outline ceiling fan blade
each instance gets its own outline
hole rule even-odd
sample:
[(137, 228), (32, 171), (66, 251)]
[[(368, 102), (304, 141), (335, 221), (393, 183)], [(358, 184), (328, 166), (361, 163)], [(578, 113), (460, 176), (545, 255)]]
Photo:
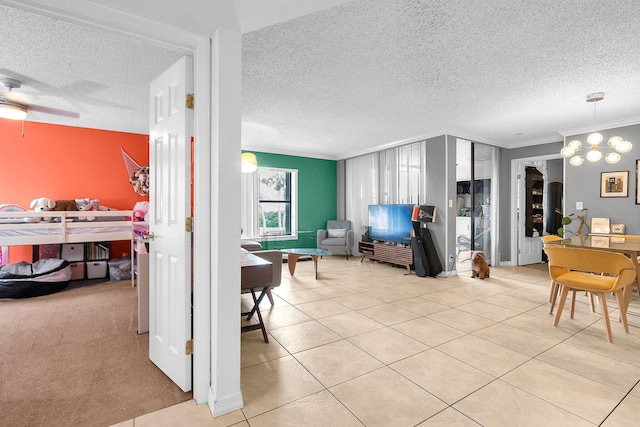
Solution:
[(37, 105), (28, 105), (27, 108), (32, 111), (35, 111), (55, 115), (73, 118), (79, 118), (80, 114), (76, 112), (69, 111), (53, 108)]

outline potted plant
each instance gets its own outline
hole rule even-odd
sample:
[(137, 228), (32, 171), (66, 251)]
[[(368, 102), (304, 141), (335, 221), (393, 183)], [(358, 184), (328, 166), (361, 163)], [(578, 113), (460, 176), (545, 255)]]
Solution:
[[(572, 213), (566, 216), (563, 216), (561, 222), (563, 227), (558, 228), (557, 233), (560, 237), (581, 236), (589, 233), (590, 227), (587, 221), (587, 208), (583, 208), (579, 213)], [(567, 226), (573, 223), (575, 216), (575, 219), (580, 221), (576, 231), (574, 232), (570, 229)]]

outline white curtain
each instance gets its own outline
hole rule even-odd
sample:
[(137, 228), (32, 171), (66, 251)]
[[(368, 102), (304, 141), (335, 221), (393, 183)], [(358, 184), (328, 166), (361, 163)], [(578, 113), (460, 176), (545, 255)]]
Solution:
[(242, 238), (258, 238), (259, 234), (259, 220), (256, 207), (259, 203), (259, 174), (256, 172), (252, 173), (241, 173), (241, 216)]
[(392, 204), (397, 203), (399, 191), (399, 176), (398, 172), (399, 168), (399, 159), (398, 157), (399, 151), (397, 147), (379, 152), (380, 160), (380, 204)]
[(414, 143), (388, 149), (380, 152), (380, 204), (427, 204), (426, 195), (426, 140)]
[[(346, 198), (346, 216), (352, 223), (356, 236), (356, 241), (360, 240), (363, 225), (368, 225), (368, 205), (373, 204), (427, 204), (426, 185), (427, 176), (426, 165), (426, 141), (417, 142), (350, 159), (345, 162)], [(357, 253), (357, 246), (352, 250)]]
[(355, 236), (354, 248), (352, 248), (352, 253), (357, 253), (357, 243), (360, 239), (362, 232), (362, 227), (368, 224), (368, 206), (371, 204), (379, 204), (379, 158), (378, 153), (374, 153), (346, 160), (345, 164), (346, 198), (346, 218), (351, 221)]

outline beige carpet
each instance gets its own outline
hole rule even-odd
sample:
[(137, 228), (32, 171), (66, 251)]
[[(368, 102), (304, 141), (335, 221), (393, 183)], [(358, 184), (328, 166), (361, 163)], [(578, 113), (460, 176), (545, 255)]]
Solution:
[(137, 296), (129, 281), (96, 284), (70, 289), (51, 295), (19, 300), (0, 299), (0, 426), (107, 426), (190, 399), (192, 393), (184, 393), (163, 374), (148, 358), (148, 334), (137, 335)]

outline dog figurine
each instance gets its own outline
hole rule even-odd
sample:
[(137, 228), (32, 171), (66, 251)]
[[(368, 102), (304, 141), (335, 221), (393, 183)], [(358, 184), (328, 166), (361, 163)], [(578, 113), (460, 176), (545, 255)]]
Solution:
[(472, 271), (471, 278), (479, 278), (483, 280), (490, 277), (490, 269), (486, 261), (484, 252), (480, 251), (477, 251), (472, 254), (471, 261)]

